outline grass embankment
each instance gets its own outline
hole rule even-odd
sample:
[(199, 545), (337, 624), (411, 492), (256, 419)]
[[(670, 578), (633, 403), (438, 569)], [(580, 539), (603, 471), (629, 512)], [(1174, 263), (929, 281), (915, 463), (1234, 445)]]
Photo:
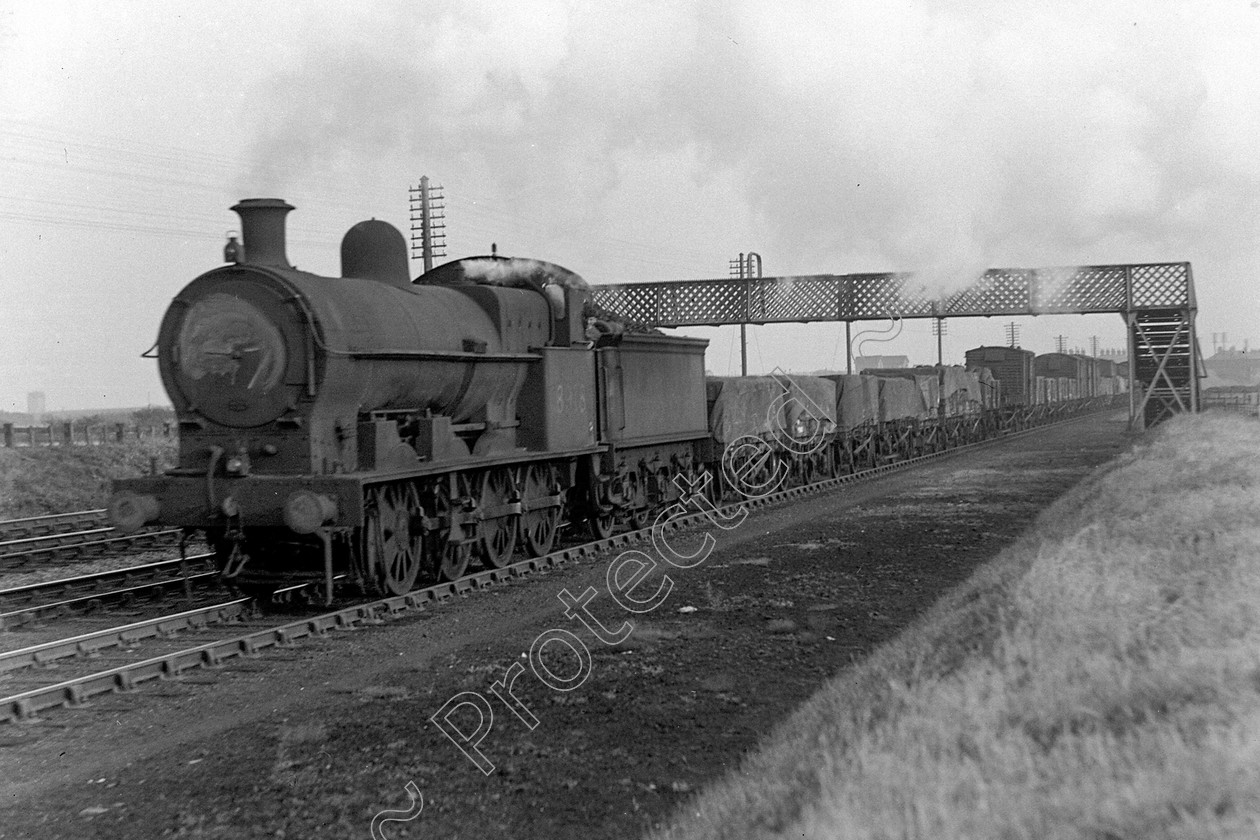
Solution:
[(1132, 453), (1112, 463), (1044, 513), (1031, 533), (947, 597), (910, 631), (861, 665), (839, 676), (776, 731), (739, 771), (683, 808), (660, 838), (1087, 838), (1260, 837), (1260, 426), (1255, 420), (1201, 416), (1171, 421)]
[(107, 500), (111, 480), (148, 474), (152, 457), (156, 457), (159, 472), (174, 465), (176, 444), (174, 440), (155, 439), (110, 444), (0, 449), (0, 519), (15, 518), (104, 507)]

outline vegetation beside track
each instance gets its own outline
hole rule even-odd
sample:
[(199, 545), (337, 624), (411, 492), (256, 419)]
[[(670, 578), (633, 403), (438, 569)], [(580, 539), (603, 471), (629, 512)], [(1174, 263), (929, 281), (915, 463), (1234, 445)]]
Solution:
[(172, 439), (155, 438), (144, 440), (86, 446), (0, 448), (0, 520), (103, 507), (107, 501), (112, 479), (148, 474), (154, 457), (158, 471), (174, 466), (177, 442)]
[(1132, 453), (1116, 460), (1046, 511), (1030, 533), (943, 600), (917, 625), (860, 665), (838, 676), (785, 723), (732, 775), (682, 807), (661, 838), (830, 837), (1036, 838), (1041, 837), (1253, 837), (1260, 820), (1260, 485), (1260, 426), (1253, 420), (1203, 415), (1172, 420)]

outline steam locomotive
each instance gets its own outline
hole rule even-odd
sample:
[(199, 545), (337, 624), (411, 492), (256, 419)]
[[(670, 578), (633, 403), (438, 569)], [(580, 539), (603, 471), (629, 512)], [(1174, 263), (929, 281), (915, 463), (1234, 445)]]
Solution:
[(240, 215), (243, 243), (229, 243), (229, 263), (199, 276), (176, 296), (160, 324), (157, 353), (162, 381), (176, 409), (179, 431), (178, 466), (163, 475), (118, 481), (108, 509), (113, 523), (122, 532), (157, 523), (205, 532), (224, 577), (246, 588), (263, 589), (308, 578), (323, 581), (331, 599), (333, 578), (345, 575), (372, 593), (405, 593), (421, 578), (453, 579), (475, 558), (492, 568), (508, 564), (518, 544), (532, 557), (548, 553), (562, 522), (582, 523), (598, 536), (607, 536), (619, 521), (641, 526), (650, 511), (679, 497), (675, 476), (694, 476), (700, 468), (695, 444), (707, 436), (703, 358), (707, 341), (627, 331), (613, 320), (593, 319), (593, 341), (587, 336), (589, 291), (579, 276), (548, 262), (490, 257), (457, 260), (410, 279), (406, 243), (397, 228), (376, 219), (355, 224), (341, 241), (341, 277), (325, 277), (292, 268), (285, 254), (285, 215), (294, 208), (279, 199), (247, 199), (232, 208)]
[[(285, 255), (285, 215), (294, 208), (279, 199), (245, 199), (232, 208), (241, 216), (243, 243), (229, 242), (224, 264), (196, 278), (175, 297), (161, 323), (156, 350), (162, 379), (178, 415), (179, 465), (162, 475), (116, 481), (109, 516), (121, 532), (159, 524), (206, 534), (223, 578), (246, 590), (266, 591), (298, 582), (322, 582), (328, 602), (342, 577), (371, 594), (403, 594), (422, 580), (455, 579), (475, 560), (494, 569), (510, 563), (517, 549), (532, 557), (546, 554), (565, 524), (605, 538), (617, 527), (641, 528), (683, 496), (682, 486), (732, 497), (732, 472), (759, 486), (815, 481), (933, 452), (1112, 404), (1111, 389), (1057, 387), (1051, 400), (1027, 350), (982, 347), (968, 353), (969, 366), (878, 371), (876, 376), (705, 378), (705, 340), (662, 335), (598, 309), (581, 277), (552, 263), (492, 256), (457, 260), (410, 279), (406, 243), (397, 229), (376, 219), (352, 226), (341, 243), (341, 276), (321, 276), (292, 268)], [(749, 440), (764, 444), (733, 472), (723, 458)]]

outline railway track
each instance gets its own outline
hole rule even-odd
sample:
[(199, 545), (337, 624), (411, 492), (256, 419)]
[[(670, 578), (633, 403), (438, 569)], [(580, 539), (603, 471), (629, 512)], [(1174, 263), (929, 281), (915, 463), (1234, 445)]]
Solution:
[[(421, 610), (461, 595), (639, 542), (650, 537), (650, 528), (568, 547), (540, 558), (523, 560), (498, 569), (489, 569), (402, 595), (352, 605), (318, 615), (285, 621), (286, 616), (264, 615), (254, 600), (241, 598), (40, 643), (0, 653), (0, 722), (22, 721), (56, 708), (74, 708), (104, 694), (133, 691), (147, 682), (172, 678), (199, 668), (217, 666), (338, 630), (382, 623), (392, 617)], [(1040, 431), (1042, 426), (782, 491), (725, 507), (730, 514), (740, 507), (756, 509), (816, 494), (938, 459)], [(670, 520), (664, 529), (669, 533), (707, 522), (707, 513), (694, 513)], [(306, 583), (283, 589), (279, 595), (293, 597), (318, 585)], [(1084, 415), (1061, 422), (1077, 422), (1094, 415)]]
[(194, 592), (201, 592), (218, 585), (217, 574), (210, 566), (213, 554), (206, 553), (187, 557), (184, 561), (174, 559), (0, 590), (0, 630), (10, 630), (37, 622), (46, 622), (60, 617), (95, 612), (116, 605), (130, 605), (140, 601), (159, 601), (174, 596), (191, 597)]
[(127, 535), (118, 535), (106, 522), (104, 510), (91, 510), (20, 519), (0, 521), (0, 571), (16, 569), (42, 562), (90, 559), (144, 547), (171, 547), (177, 545), (181, 533), (179, 529), (150, 529)]
[[(146, 679), (177, 674), (194, 666), (216, 665), (224, 658), (216, 653), (225, 645), (237, 655), (251, 655), (255, 649), (239, 646), (239, 637), (250, 638), (276, 629), (281, 620), (264, 614), (255, 598), (240, 597), (100, 629), (92, 630), (0, 652), (0, 692), (11, 695), (3, 700), (4, 720), (27, 718), (38, 711), (57, 706), (73, 706), (105, 691), (127, 691)], [(305, 588), (303, 583), (278, 591), (277, 596), (289, 595)]]
[(103, 509), (88, 510), (62, 513), (6, 520), (0, 520), (0, 542), (24, 538), (42, 536), (70, 530), (79, 530), (105, 526), (107, 522), (107, 511)]

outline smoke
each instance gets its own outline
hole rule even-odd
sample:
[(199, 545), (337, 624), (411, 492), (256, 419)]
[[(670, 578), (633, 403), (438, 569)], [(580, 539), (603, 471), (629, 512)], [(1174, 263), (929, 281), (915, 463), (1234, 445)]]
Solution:
[(553, 285), (589, 291), (589, 285), (579, 276), (558, 266), (542, 261), (521, 258), (499, 259), (484, 258), (461, 260), (460, 265), (466, 278), (485, 284), (503, 286), (517, 286), (528, 280), (542, 286)]
[[(483, 186), (493, 210), (529, 219), (545, 242), (596, 241), (581, 256), (602, 270), (617, 264), (607, 243), (622, 235), (624, 198), (652, 193), (629, 174), (654, 172), (656, 193), (693, 197), (673, 218), (661, 218), (652, 204), (638, 206), (668, 250), (670, 229), (720, 213), (757, 234), (768, 275), (909, 270), (936, 297), (967, 287), (989, 267), (1195, 260), (1197, 276), (1247, 277), (1260, 268), (1254, 231), (1260, 208), (1260, 61), (1255, 57), (1260, 11), (1243, 0), (1190, 7), (1172, 0), (1130, 0), (1107, 4), (908, 0), (874, 3), (577, 3), (483, 4), (438, 0), (418, 14), (410, 4), (381, 4), (351, 20), (310, 24), (308, 57), (273, 85), (254, 146), (257, 165), (248, 178), (284, 195), (285, 183), (357, 169), (390, 154)], [(738, 186), (738, 201), (725, 209), (695, 203), (716, 177)], [(726, 230), (713, 229), (719, 257), (710, 276), (725, 273)], [(1217, 298), (1224, 312), (1242, 286)], [(1213, 293), (1200, 290), (1200, 304), (1210, 308)], [(652, 279), (682, 279), (657, 269)]]

